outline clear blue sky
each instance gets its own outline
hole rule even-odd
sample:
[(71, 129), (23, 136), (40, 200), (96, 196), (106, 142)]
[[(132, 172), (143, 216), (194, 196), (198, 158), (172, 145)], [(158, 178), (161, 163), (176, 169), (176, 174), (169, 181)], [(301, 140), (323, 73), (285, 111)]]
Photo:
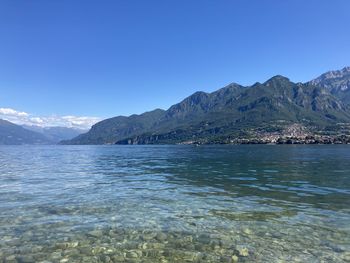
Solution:
[(276, 74), (282, 74), (294, 81), (306, 81), (330, 69), (339, 69), (350, 64), (350, 0), (344, 0), (208, 0), (138, 0), (109, 1), (71, 0), (0, 0), (0, 107), (7, 107), (40, 115), (65, 115), (69, 114), (108, 117), (142, 112), (156, 108), (166, 108), (198, 90), (213, 91), (231, 82), (248, 85), (257, 81), (261, 82)]

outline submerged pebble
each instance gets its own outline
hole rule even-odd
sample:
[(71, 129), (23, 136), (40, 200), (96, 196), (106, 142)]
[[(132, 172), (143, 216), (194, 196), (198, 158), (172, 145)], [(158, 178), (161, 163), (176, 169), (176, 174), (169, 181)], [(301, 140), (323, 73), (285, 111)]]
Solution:
[(239, 255), (243, 257), (247, 257), (249, 254), (249, 250), (245, 247), (241, 247), (237, 248)]
[[(343, 161), (350, 158), (348, 149), (342, 149), (336, 157), (329, 149), (288, 147), (276, 148), (226, 147), (211, 146), (195, 149), (180, 146), (176, 147), (145, 146), (137, 148), (125, 147), (116, 148), (104, 146), (54, 148), (54, 153), (47, 147), (38, 146), (39, 151), (34, 147), (25, 147), (16, 149), (4, 148), (0, 160), (0, 263), (40, 262), (45, 263), (96, 263), (103, 262), (152, 263), (267, 262), (332, 262), (337, 263), (350, 262), (350, 211), (347, 203), (349, 192), (347, 179), (343, 176), (350, 173), (350, 162)], [(332, 172), (335, 166), (345, 171), (338, 175)], [(315, 155), (328, 157), (314, 164)], [(248, 170), (255, 170), (253, 180)], [(266, 173), (270, 169), (278, 172)]]
[(238, 256), (234, 255), (231, 257), (233, 263), (234, 262), (238, 262), (239, 260)]

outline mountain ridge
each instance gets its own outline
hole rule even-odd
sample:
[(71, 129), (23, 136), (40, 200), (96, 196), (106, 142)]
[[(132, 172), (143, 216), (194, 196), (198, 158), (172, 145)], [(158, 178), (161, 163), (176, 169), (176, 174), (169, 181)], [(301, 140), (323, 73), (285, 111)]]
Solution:
[(288, 78), (281, 75), (275, 75), (263, 83), (258, 82), (250, 86), (244, 86), (234, 83), (228, 85), (211, 93), (200, 91), (196, 92), (165, 110), (158, 109), (138, 115), (132, 115), (128, 117), (120, 116), (104, 120), (94, 125), (90, 131), (69, 141), (63, 141), (62, 144), (136, 144), (159, 143), (182, 143), (193, 140), (208, 143), (230, 137), (243, 136), (260, 127), (264, 127), (268, 130), (286, 129), (282, 127), (277, 127), (275, 123), (281, 121), (291, 125), (297, 123), (304, 126), (313, 131), (324, 130), (334, 127), (339, 123), (350, 123), (350, 114), (349, 105), (336, 93), (332, 93), (326, 85), (317, 84), (313, 81), (302, 83), (291, 82)]
[(73, 138), (83, 133), (87, 132), (87, 130), (80, 129), (67, 127), (57, 126), (44, 127), (32, 125), (20, 125), (23, 127), (28, 130), (34, 131), (39, 133), (43, 135), (52, 143), (58, 143), (63, 140), (68, 140)]
[(79, 134), (83, 132), (83, 131), (75, 129), (63, 127), (43, 127), (37, 126), (19, 125), (3, 119), (0, 119), (0, 145), (24, 145), (39, 144), (41, 145), (56, 144), (64, 139), (71, 139)]
[(0, 119), (0, 144), (3, 145), (11, 145), (34, 144), (48, 144), (51, 142), (45, 136), (39, 133), (32, 131), (26, 129), (21, 126), (2, 119)]
[(339, 70), (335, 70), (329, 71), (310, 81), (311, 84), (314, 85), (320, 86), (324, 88), (330, 92), (330, 93), (339, 98), (346, 104), (350, 104), (350, 67), (344, 67), (343, 69)]

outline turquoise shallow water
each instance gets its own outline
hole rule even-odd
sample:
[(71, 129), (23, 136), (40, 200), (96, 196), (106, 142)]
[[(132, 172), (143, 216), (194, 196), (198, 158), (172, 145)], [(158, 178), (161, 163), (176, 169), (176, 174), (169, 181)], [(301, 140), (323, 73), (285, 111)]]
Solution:
[(259, 145), (230, 146), (0, 146), (0, 262), (350, 262), (350, 145), (331, 146), (283, 145), (279, 146)]

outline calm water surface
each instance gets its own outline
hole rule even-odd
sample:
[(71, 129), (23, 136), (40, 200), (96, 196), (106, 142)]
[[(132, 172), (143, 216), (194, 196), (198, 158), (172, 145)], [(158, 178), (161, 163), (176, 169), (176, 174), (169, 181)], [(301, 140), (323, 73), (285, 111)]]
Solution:
[(0, 262), (325, 262), (350, 262), (350, 146), (241, 146), (0, 146)]

